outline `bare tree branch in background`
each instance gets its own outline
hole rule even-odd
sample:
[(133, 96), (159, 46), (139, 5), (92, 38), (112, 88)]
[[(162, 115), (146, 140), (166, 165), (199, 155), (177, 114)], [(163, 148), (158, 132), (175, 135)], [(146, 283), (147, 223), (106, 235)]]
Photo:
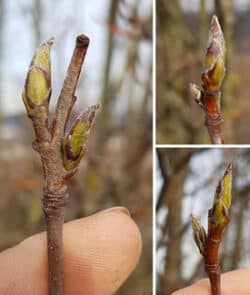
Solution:
[[(102, 111), (100, 115), (97, 120), (97, 126), (101, 129), (98, 135), (98, 149), (101, 149), (103, 147), (103, 143), (109, 131), (109, 119), (111, 115), (111, 111), (110, 106), (114, 101), (115, 93), (113, 92), (110, 74), (111, 74), (112, 57), (114, 52), (114, 35), (112, 31), (107, 31), (107, 41), (106, 52), (107, 52), (106, 56), (105, 67), (103, 73), (103, 79), (101, 96), (100, 103), (102, 107)], [(109, 15), (108, 19), (111, 23), (115, 24), (116, 22), (119, 0), (111, 0), (110, 3)]]
[(190, 120), (190, 103), (188, 99), (189, 93), (186, 82), (190, 79), (190, 73), (191, 65), (196, 65), (200, 60), (193, 54), (187, 54), (186, 48), (190, 48), (189, 53), (194, 47), (194, 41), (191, 33), (185, 22), (184, 16), (179, 1), (160, 0), (156, 2), (157, 8), (157, 54), (156, 58), (157, 64), (157, 105), (157, 143), (192, 143), (197, 141), (201, 136), (197, 127), (197, 120)]
[[(5, 0), (0, 0), (0, 41), (1, 39), (0, 46), (0, 97), (2, 97), (3, 91), (3, 87), (2, 83), (3, 79), (3, 57), (4, 35), (4, 24), (5, 6)], [(0, 114), (1, 112), (1, 106), (2, 102), (0, 99)]]
[(192, 154), (192, 150), (185, 149), (171, 150), (167, 152), (162, 149), (157, 149), (158, 157), (161, 163), (160, 166), (162, 173), (168, 177), (163, 180), (168, 183), (163, 183), (164, 190), (161, 191), (162, 198), (164, 198), (164, 205), (167, 209), (167, 215), (165, 223), (167, 227), (166, 232), (167, 238), (167, 252), (164, 265), (165, 265), (165, 273), (168, 273), (163, 279), (162, 285), (157, 287), (162, 294), (171, 294), (171, 292), (181, 287), (180, 285), (181, 277), (181, 260), (182, 252), (181, 245), (182, 237), (181, 233), (183, 224), (182, 219), (182, 202), (184, 181), (188, 173), (188, 166), (189, 160)]
[(236, 138), (238, 134), (234, 134), (233, 130), (233, 126), (232, 113), (230, 116), (230, 107), (233, 107), (235, 103), (235, 82), (237, 78), (236, 74), (232, 72), (233, 53), (235, 52), (234, 37), (235, 20), (234, 1), (232, 0), (225, 1), (221, 0), (215, 0), (214, 2), (216, 15), (217, 15), (223, 31), (227, 49), (227, 53), (225, 62), (226, 64), (227, 73), (225, 76), (222, 88), (224, 98), (223, 103), (224, 122), (223, 127), (223, 134), (224, 140), (232, 138), (237, 142)]
[(41, 42), (41, 31), (42, 13), (42, 1), (40, 0), (34, 0), (32, 4), (32, 19), (33, 27), (32, 25), (34, 36), (34, 48), (37, 48)]

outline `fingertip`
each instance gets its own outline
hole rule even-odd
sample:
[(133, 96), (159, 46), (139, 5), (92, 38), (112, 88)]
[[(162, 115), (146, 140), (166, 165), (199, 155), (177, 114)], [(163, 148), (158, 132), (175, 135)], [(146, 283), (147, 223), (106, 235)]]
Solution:
[[(140, 231), (135, 223), (124, 210), (110, 210), (96, 214), (85, 219), (76, 220), (65, 226), (65, 256), (67, 259), (65, 262), (65, 271), (75, 272), (75, 275), (68, 274), (69, 279), (66, 283), (66, 289), (69, 293), (73, 291), (81, 294), (79, 289), (75, 286), (81, 286), (84, 281), (86, 286), (93, 288), (84, 291), (90, 294), (113, 294), (127, 278), (137, 265), (141, 253), (142, 243)], [(78, 235), (77, 245), (73, 242)], [(89, 251), (83, 250), (85, 249), (92, 249)], [(72, 291), (72, 286), (76, 287)]]
[[(248, 279), (250, 275), (250, 269), (238, 269), (240, 270), (229, 271), (231, 272), (223, 273), (221, 276), (221, 293), (231, 295), (236, 294), (241, 295), (250, 294), (250, 287), (248, 283)], [(171, 294), (172, 295), (191, 295), (195, 294), (204, 295), (209, 295), (211, 294), (209, 280), (207, 279), (203, 279), (198, 281), (192, 285), (183, 289), (177, 291)]]
[(191, 295), (195, 294), (204, 295), (208, 295), (209, 293), (209, 283), (207, 279), (203, 279), (198, 281), (192, 285), (184, 288), (180, 290), (178, 290), (172, 293), (171, 295)]
[[(127, 278), (137, 265), (140, 256), (142, 245), (141, 235), (137, 226), (125, 210), (114, 209), (85, 218), (75, 220), (64, 225), (64, 284), (65, 294), (87, 294), (104, 295), (113, 294)], [(1, 266), (0, 273), (0, 294), (22, 294), (29, 295), (33, 294), (42, 295), (47, 294), (47, 264), (46, 235), (44, 233), (34, 235), (12, 248), (0, 253), (0, 262)]]

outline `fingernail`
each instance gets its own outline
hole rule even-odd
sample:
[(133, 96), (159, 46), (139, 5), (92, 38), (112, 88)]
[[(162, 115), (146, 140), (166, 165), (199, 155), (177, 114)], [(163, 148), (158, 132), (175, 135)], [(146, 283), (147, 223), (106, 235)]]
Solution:
[(130, 216), (130, 213), (127, 208), (119, 206), (115, 207), (114, 207), (103, 210), (96, 213), (91, 216), (93, 216), (106, 214), (113, 213), (122, 213), (128, 216)]

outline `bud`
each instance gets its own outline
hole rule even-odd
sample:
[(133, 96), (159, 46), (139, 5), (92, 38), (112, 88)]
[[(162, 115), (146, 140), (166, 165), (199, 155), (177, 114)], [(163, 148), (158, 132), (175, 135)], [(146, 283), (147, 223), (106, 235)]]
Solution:
[(202, 100), (202, 90), (195, 84), (194, 83), (190, 83), (190, 91), (194, 98), (197, 103), (202, 107), (203, 107)]
[(207, 238), (206, 233), (204, 227), (200, 225), (200, 223), (198, 219), (192, 215), (191, 216), (192, 226), (193, 230), (193, 234), (194, 240), (200, 252), (204, 257), (205, 253), (206, 247), (206, 242)]
[(220, 226), (224, 229), (229, 222), (229, 216), (228, 212), (231, 205), (231, 201), (232, 197), (231, 193), (232, 185), (232, 164), (229, 164), (226, 170), (222, 179), (219, 183), (216, 189), (213, 206), (209, 213), (209, 215), (212, 219), (215, 226), (219, 225)]
[(52, 38), (45, 43), (40, 46), (36, 51), (35, 55), (32, 60), (30, 66), (26, 79), (24, 93), (23, 91), (22, 97), (28, 114), (31, 114), (33, 110), (34, 110), (41, 106), (45, 106), (48, 112), (48, 105), (51, 93), (51, 77), (50, 54), (50, 49), (53, 43), (54, 39)]
[(95, 118), (96, 112), (100, 105), (94, 105), (85, 112), (78, 117), (66, 137), (63, 141), (62, 152), (63, 150), (63, 160), (64, 166), (66, 170), (72, 170), (77, 167), (85, 153), (86, 149), (86, 144), (89, 132)]
[(211, 24), (209, 34), (208, 44), (206, 54), (205, 65), (205, 69), (208, 70), (210, 69), (218, 57), (220, 57), (225, 63), (225, 58), (226, 50), (224, 36), (219, 22), (217, 16), (213, 15), (211, 22)]
[(217, 17), (214, 15), (211, 22), (211, 28), (210, 28), (208, 44), (206, 53), (205, 62), (205, 71), (202, 75), (202, 80), (207, 91), (218, 91), (220, 88), (225, 75), (225, 56), (226, 50), (224, 36)]

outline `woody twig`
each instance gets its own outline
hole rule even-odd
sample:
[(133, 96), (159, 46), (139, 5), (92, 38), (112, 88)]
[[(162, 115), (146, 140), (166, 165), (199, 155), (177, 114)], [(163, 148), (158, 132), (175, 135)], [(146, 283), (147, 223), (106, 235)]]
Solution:
[(63, 245), (62, 240), (63, 236), (64, 208), (68, 199), (68, 183), (70, 178), (74, 175), (81, 160), (85, 153), (88, 134), (94, 121), (98, 105), (94, 105), (76, 119), (67, 132), (66, 127), (74, 104), (76, 100), (75, 92), (82, 67), (89, 43), (89, 39), (83, 35), (77, 36), (75, 47), (68, 69), (60, 95), (58, 99), (55, 113), (50, 124), (48, 119), (49, 115), (49, 105), (51, 93), (51, 80), (50, 49), (54, 40), (52, 38), (38, 48), (31, 62), (25, 83), (23, 94), (23, 101), (25, 105), (28, 117), (32, 120), (35, 136), (33, 147), (40, 155), (43, 168), (44, 179), (43, 196), (43, 209), (45, 217), (47, 229), (48, 271), (48, 286), (50, 295), (63, 295)]
[(224, 38), (223, 33), (218, 20), (216, 16), (213, 16), (210, 30), (208, 43), (205, 60), (205, 71), (201, 74), (202, 86), (200, 87), (195, 84), (190, 83), (190, 90), (196, 101), (200, 107), (204, 110), (205, 114), (205, 125), (207, 128), (210, 138), (211, 142), (214, 144), (223, 144), (222, 133), (222, 127), (223, 119), (221, 111), (221, 90), (222, 82), (224, 78), (225, 74), (225, 54), (226, 50)]
[(200, 252), (204, 259), (205, 270), (210, 280), (211, 292), (212, 295), (221, 295), (220, 273), (219, 256), (219, 248), (222, 238), (222, 234), (225, 228), (229, 223), (229, 211), (231, 204), (231, 197), (232, 175), (232, 166), (233, 165), (229, 164), (222, 179), (219, 183), (216, 189), (213, 206), (208, 212), (208, 229), (207, 233), (196, 217), (192, 216), (193, 237), (198, 248)]

